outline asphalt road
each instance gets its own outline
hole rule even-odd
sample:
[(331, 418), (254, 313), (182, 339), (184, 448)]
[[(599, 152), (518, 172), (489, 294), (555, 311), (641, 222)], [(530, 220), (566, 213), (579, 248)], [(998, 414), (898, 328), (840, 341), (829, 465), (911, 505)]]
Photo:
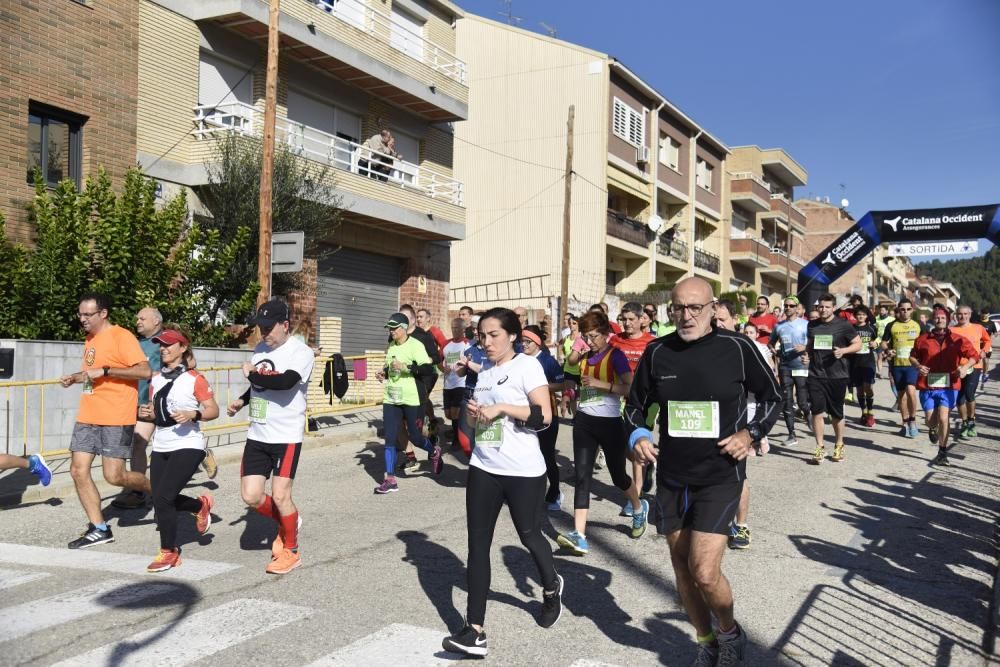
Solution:
[[(215, 482), (197, 475), (189, 492), (214, 494), (216, 503), (211, 533), (199, 539), (190, 520), (181, 520), (185, 564), (165, 575), (146, 575), (143, 568), (159, 547), (150, 511), (109, 512), (117, 542), (78, 553), (65, 549), (86, 521), (73, 494), (57, 499), (69, 476), (58, 475), (47, 500), (32, 487), (23, 504), (0, 512), (0, 665), (19, 665), (445, 664), (455, 657), (440, 651), (440, 638), (462, 626), (465, 603), (464, 465), (453, 455), (439, 478), (425, 471), (400, 479), (400, 492), (382, 498), (371, 494), (382, 467), (381, 443), (357, 429), (347, 442), (308, 449), (302, 456), (294, 494), (304, 521), (301, 544), (304, 566), (284, 577), (264, 574), (273, 525), (243, 507), (238, 492), (238, 463), (224, 463)], [(784, 426), (775, 427), (770, 454), (750, 461), (752, 548), (726, 554), (723, 566), (735, 589), (737, 617), (752, 639), (747, 665), (969, 665), (1000, 664), (986, 651), (997, 559), (996, 527), (1000, 508), (1000, 386), (981, 396), (978, 440), (957, 444), (948, 470), (927, 466), (934, 452), (924, 433), (914, 441), (898, 436), (893, 414), (878, 408), (875, 430), (849, 426), (845, 461), (807, 466), (812, 447), (801, 435), (798, 448), (782, 448)], [(486, 614), (491, 664), (596, 665), (688, 664), (694, 655), (693, 635), (677, 599), (665, 541), (652, 531), (632, 541), (618, 509), (623, 497), (601, 470), (588, 533), (592, 552), (582, 559), (562, 554), (554, 544), (555, 531), (571, 530), (571, 501), (546, 529), (566, 583), (564, 616), (548, 631), (535, 624), (542, 589), (506, 514), (501, 515), (493, 550), (493, 591)], [(570, 478), (571, 428), (561, 429), (559, 449), (565, 479)], [(0, 478), (0, 492), (24, 482), (16, 472)], [(887, 407), (892, 399), (883, 380), (876, 402)]]

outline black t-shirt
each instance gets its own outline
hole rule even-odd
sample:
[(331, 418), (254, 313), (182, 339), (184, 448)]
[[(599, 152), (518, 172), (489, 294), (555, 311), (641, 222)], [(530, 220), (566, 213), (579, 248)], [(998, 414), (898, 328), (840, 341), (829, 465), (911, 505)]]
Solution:
[(808, 337), (807, 347), (809, 358), (808, 370), (810, 377), (821, 379), (839, 380), (849, 378), (849, 361), (846, 355), (838, 359), (834, 356), (833, 349), (847, 347), (858, 334), (849, 322), (838, 317), (834, 317), (831, 321), (814, 320), (809, 322), (807, 333)]
[(861, 339), (862, 346), (860, 352), (849, 355), (851, 368), (871, 368), (875, 366), (875, 352), (871, 349), (870, 342), (878, 337), (876, 327), (869, 322), (864, 325), (856, 324), (854, 326), (856, 333)]
[(441, 363), (442, 359), (440, 350), (432, 334), (419, 327), (415, 327), (413, 331), (408, 334), (422, 343), (434, 365), (436, 367)]

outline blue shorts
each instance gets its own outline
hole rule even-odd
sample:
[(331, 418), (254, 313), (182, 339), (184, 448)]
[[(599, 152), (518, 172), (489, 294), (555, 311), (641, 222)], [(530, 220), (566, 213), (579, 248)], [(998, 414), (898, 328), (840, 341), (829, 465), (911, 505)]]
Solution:
[(915, 367), (909, 366), (893, 366), (891, 371), (893, 383), (897, 390), (905, 390), (908, 385), (916, 386), (918, 378), (918, 371)]
[(953, 389), (934, 389), (932, 390), (920, 390), (919, 397), (924, 411), (932, 411), (939, 407), (946, 407), (950, 410), (956, 407), (959, 390)]

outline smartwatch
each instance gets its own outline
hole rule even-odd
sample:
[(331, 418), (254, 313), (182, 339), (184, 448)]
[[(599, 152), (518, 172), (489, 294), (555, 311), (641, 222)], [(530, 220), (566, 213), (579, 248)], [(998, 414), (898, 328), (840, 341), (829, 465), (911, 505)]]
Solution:
[(108, 366), (104, 366), (103, 369), (103, 374), (104, 378), (109, 376), (110, 367)]
[(752, 442), (757, 442), (761, 440), (764, 436), (760, 428), (759, 424), (755, 423), (747, 425), (747, 429), (750, 436)]
[(195, 416), (193, 420), (195, 422), (200, 422), (202, 419), (202, 412), (199, 410), (195, 410)]

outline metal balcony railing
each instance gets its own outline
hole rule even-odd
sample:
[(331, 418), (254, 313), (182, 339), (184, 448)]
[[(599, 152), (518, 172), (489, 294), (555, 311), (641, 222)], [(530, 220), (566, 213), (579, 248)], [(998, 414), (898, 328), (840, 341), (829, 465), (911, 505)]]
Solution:
[(651, 241), (652, 233), (645, 224), (637, 220), (630, 218), (619, 212), (609, 209), (607, 212), (607, 233), (610, 235), (643, 247), (647, 247)]
[(659, 238), (657, 248), (659, 253), (670, 257), (678, 261), (686, 263), (689, 257), (689, 249), (686, 243), (680, 240), (667, 238), (665, 234)]
[(694, 263), (696, 267), (714, 273), (718, 274), (720, 269), (720, 258), (717, 256), (701, 249), (695, 248), (694, 253)]
[[(419, 165), (372, 150), (357, 143), (298, 122), (279, 117), (276, 122), (276, 140), (285, 142), (292, 151), (307, 159), (404, 188), (415, 189), (430, 197), (443, 200), (459, 206), (463, 205), (464, 187), (462, 182)], [(191, 133), (200, 138), (209, 137), (221, 132), (233, 132), (252, 135), (256, 124), (264, 115), (254, 107), (244, 103), (229, 103), (223, 105), (195, 107), (194, 129)]]

